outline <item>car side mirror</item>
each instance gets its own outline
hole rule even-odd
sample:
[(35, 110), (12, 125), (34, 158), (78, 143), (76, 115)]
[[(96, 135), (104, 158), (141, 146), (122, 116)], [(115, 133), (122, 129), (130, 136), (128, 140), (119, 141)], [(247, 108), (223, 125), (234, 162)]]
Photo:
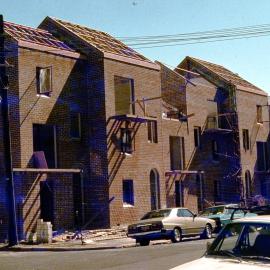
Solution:
[(194, 214), (193, 217), (194, 220), (197, 216), (197, 214)]

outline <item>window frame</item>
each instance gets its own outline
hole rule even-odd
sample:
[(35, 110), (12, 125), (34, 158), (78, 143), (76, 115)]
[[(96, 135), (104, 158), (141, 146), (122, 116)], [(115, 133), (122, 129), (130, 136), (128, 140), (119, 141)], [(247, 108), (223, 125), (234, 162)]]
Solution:
[[(131, 154), (130, 155), (134, 152), (134, 145), (132, 136), (134, 131), (132, 128), (120, 128), (120, 141), (121, 153), (127, 154)], [(131, 133), (129, 134), (130, 138), (130, 142), (128, 144), (127, 142), (125, 143), (123, 142), (124, 134), (126, 132)], [(128, 149), (129, 147), (130, 149), (130, 150)]]
[[(263, 141), (258, 141), (256, 142), (257, 146), (257, 170), (260, 171), (265, 171), (269, 169), (269, 158), (268, 143)], [(258, 152), (258, 147), (261, 143), (263, 152), (262, 155), (259, 156), (264, 158), (263, 159), (259, 159)], [(263, 164), (262, 165), (259, 161), (263, 162)]]
[(243, 147), (245, 151), (251, 150), (250, 149), (250, 144), (249, 131), (248, 129), (244, 129), (242, 130), (243, 142)]
[(200, 150), (201, 146), (201, 134), (202, 136), (201, 127), (199, 126), (194, 126), (194, 131), (193, 129), (194, 135), (194, 146), (195, 148), (199, 148)]
[[(133, 179), (123, 179), (122, 182), (122, 196), (123, 206), (127, 206), (125, 207), (132, 206), (132, 208), (135, 204), (134, 195), (134, 183)], [(125, 184), (127, 184), (127, 187), (125, 187)], [(127, 190), (128, 194), (125, 193)], [(127, 198), (128, 196), (128, 200)], [(126, 188), (128, 189), (125, 189)]]
[(256, 117), (258, 125), (259, 124), (263, 124), (263, 118), (262, 105), (257, 105)]
[[(135, 113), (135, 102), (134, 104), (135, 98), (134, 81), (134, 79), (132, 78), (125, 77), (117, 75), (114, 75), (114, 98), (115, 114), (118, 115), (132, 114), (133, 116)], [(117, 83), (117, 79), (118, 81), (122, 80), (126, 80), (129, 82), (130, 90), (130, 95), (129, 99), (130, 101), (129, 108), (129, 112), (127, 113), (119, 113), (119, 109), (117, 112), (117, 101), (116, 97)]]
[(147, 121), (147, 126), (148, 138), (148, 142), (151, 143), (158, 143), (158, 136), (157, 125), (157, 121), (155, 121), (149, 120), (151, 121)]
[[(52, 71), (52, 66), (42, 67), (38, 66), (37, 68), (36, 66), (36, 84), (37, 94), (41, 96), (45, 96), (50, 97), (52, 92), (53, 92), (53, 88)], [(40, 75), (40, 71), (42, 70), (50, 70), (50, 90), (46, 91), (42, 91), (41, 88), (40, 81), (41, 83)]]
[[(173, 170), (184, 170), (186, 165), (185, 162), (185, 141), (183, 136), (169, 136), (169, 140), (170, 156), (170, 169)], [(173, 146), (174, 143), (173, 143), (175, 139), (179, 140), (179, 151), (180, 157), (176, 159), (180, 159), (180, 163), (176, 165), (175, 162), (174, 154), (173, 150), (175, 149)], [(177, 166), (174, 166), (175, 165)]]

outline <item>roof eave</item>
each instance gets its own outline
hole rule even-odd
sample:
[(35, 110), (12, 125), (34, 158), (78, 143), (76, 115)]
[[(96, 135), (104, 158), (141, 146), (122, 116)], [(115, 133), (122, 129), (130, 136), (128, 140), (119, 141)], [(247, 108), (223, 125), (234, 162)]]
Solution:
[(114, 60), (121, 62), (122, 62), (134, 65), (140, 66), (151, 69), (155, 70), (160, 71), (160, 66), (156, 64), (151, 62), (143, 61), (135, 59), (128, 57), (121, 56), (116, 54), (105, 52), (103, 52), (104, 58)]
[(62, 50), (60, 49), (47, 46), (36, 44), (30, 42), (24, 41), (18, 41), (18, 46), (22, 48), (24, 48), (36, 50), (48, 53), (64, 56), (77, 59), (83, 57), (79, 53), (66, 50)]
[(240, 85), (235, 85), (236, 89), (240, 91), (243, 91), (248, 92), (252, 94), (258, 94), (256, 95), (266, 96), (267, 98), (268, 94), (267, 93), (260, 89), (255, 89), (247, 87)]

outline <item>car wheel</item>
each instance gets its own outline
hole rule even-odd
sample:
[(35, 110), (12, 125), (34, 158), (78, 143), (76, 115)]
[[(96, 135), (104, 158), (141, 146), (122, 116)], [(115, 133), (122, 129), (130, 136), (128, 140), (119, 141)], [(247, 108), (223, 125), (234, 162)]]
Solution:
[(205, 228), (202, 234), (201, 233), (201, 238), (204, 239), (211, 239), (212, 237), (212, 229), (210, 225), (208, 223), (205, 227)]
[(172, 233), (171, 241), (174, 243), (176, 243), (181, 242), (182, 238), (181, 230), (178, 228), (174, 228), (173, 232)]
[(150, 240), (143, 239), (145, 240), (136, 240), (136, 243), (139, 243), (140, 246), (148, 246), (150, 242)]

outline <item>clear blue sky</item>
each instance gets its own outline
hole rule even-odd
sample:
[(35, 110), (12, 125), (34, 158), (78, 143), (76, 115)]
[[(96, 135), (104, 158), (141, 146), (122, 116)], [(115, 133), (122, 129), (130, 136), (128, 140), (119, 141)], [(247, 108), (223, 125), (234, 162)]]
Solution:
[[(127, 36), (173, 34), (244, 26), (270, 23), (270, 0), (264, 0), (139, 0), (41, 0), (1, 0), (1, 12), (6, 20), (34, 27), (38, 25), (47, 15), (63, 19), (107, 32), (114, 36)], [(174, 66), (178, 64), (185, 56), (189, 55), (217, 63), (227, 67), (251, 82), (262, 88), (270, 94), (270, 36), (266, 37), (191, 45), (145, 49), (139, 51), (152, 60), (159, 60)]]

